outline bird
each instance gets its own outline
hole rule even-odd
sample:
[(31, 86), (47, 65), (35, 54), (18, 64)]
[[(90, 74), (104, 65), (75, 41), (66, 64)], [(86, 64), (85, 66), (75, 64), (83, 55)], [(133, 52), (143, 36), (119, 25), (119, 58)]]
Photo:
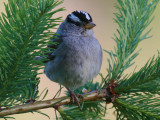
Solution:
[(93, 29), (96, 25), (93, 21), (91, 16), (90, 14), (86, 12), (81, 10), (81, 11), (76, 10), (69, 14), (64, 21), (60, 25), (58, 29), (51, 42), (57, 44), (52, 44), (48, 45), (48, 51), (50, 51), (46, 53), (47, 57), (47, 61), (45, 61), (46, 65), (45, 66), (44, 72), (48, 78), (52, 81), (60, 84), (67, 88), (72, 98), (72, 100), (77, 102), (78, 106), (80, 106), (77, 97), (74, 93), (74, 90), (79, 87), (84, 85), (86, 82), (91, 80), (98, 75), (99, 72), (101, 68), (102, 62), (102, 50), (101, 46), (99, 42), (95, 37)]

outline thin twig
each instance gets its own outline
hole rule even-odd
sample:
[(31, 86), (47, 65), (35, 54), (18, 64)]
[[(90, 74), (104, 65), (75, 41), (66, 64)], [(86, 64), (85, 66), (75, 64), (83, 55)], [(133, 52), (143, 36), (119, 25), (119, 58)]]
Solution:
[[(41, 109), (52, 107), (56, 109), (58, 109), (59, 106), (64, 105), (71, 104), (71, 101), (69, 97), (65, 96), (66, 97), (56, 98), (52, 99), (43, 101), (35, 101), (37, 102), (22, 105), (16, 106), (12, 108), (5, 109), (1, 111), (0, 112), (0, 117), (6, 116), (7, 115), (18, 114), (22, 113), (29, 112)], [(90, 101), (102, 101), (107, 100), (104, 98), (108, 97), (106, 90), (107, 89), (104, 89), (100, 91), (101, 92), (95, 91), (94, 92), (87, 94), (83, 94), (84, 97), (82, 101), (82, 99), (79, 99), (79, 102)]]

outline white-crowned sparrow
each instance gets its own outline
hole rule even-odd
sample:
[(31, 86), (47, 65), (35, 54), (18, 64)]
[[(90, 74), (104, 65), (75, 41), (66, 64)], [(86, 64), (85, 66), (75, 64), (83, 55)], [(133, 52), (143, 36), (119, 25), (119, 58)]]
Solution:
[(102, 50), (100, 45), (97, 39), (95, 38), (94, 33), (92, 29), (96, 25), (92, 22), (92, 18), (89, 13), (82, 11), (75, 11), (70, 14), (69, 14), (65, 20), (59, 27), (57, 31), (57, 35), (55, 39), (53, 39), (53, 42), (58, 42), (59, 44), (58, 46), (54, 45), (50, 45), (47, 47), (51, 48), (55, 48), (55, 50), (54, 50), (49, 53), (48, 52), (48, 57), (49, 61), (47, 61), (46, 66), (44, 71), (46, 75), (50, 80), (58, 83), (65, 86), (69, 91), (73, 90), (85, 84), (87, 81), (92, 79), (97, 76), (100, 70), (102, 62)]

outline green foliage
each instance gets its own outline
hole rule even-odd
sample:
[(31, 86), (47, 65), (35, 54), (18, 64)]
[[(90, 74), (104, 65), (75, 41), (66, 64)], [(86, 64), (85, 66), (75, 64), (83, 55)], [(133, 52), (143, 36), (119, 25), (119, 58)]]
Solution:
[(133, 94), (128, 95), (126, 94), (122, 95), (121, 97), (115, 100), (114, 106), (116, 109), (117, 115), (117, 119), (120, 120), (124, 119), (135, 120), (159, 120), (160, 118), (160, 101), (160, 96), (152, 94), (146, 93), (135, 93)]
[(160, 119), (160, 115), (159, 117), (160, 111), (160, 86), (159, 88), (160, 82), (160, 56), (156, 57), (158, 58), (153, 57), (150, 61), (147, 62), (145, 66), (141, 68), (138, 72), (133, 73), (130, 78), (122, 80), (119, 84), (117, 88), (115, 88), (115, 91), (119, 93), (121, 93), (121, 95), (114, 103), (114, 107), (116, 108), (117, 112), (117, 118), (121, 120), (122, 118), (126, 118), (132, 120), (136, 119), (139, 120), (153, 120)]
[(115, 13), (116, 18), (113, 20), (119, 25), (119, 29), (117, 29), (118, 37), (115, 33), (114, 39), (117, 45), (114, 49), (114, 51), (108, 52), (110, 56), (110, 59), (108, 59), (109, 64), (108, 75), (107, 77), (109, 82), (113, 80), (119, 85), (113, 90), (120, 95), (113, 103), (114, 107), (116, 110), (117, 120), (125, 120), (123, 119), (132, 120), (153, 120), (160, 119), (159, 115), (160, 113), (160, 102), (159, 104), (160, 98), (159, 94), (160, 92), (160, 59), (159, 52), (157, 58), (154, 57), (146, 63), (146, 65), (140, 69), (140, 70), (129, 75), (124, 75), (123, 72), (129, 67), (134, 64), (134, 59), (139, 53), (140, 51), (134, 52), (138, 44), (143, 40), (149, 38), (148, 35), (150, 30), (144, 33), (144, 31), (154, 18), (151, 18), (152, 14), (156, 7), (159, 1), (157, 0), (152, 0), (150, 3), (149, 0), (118, 0), (116, 7), (119, 13)]
[(51, 27), (53, 29), (58, 25), (57, 22), (60, 22), (61, 18), (52, 18), (53, 15), (58, 12), (63, 10), (63, 8), (55, 9), (55, 7), (62, 3), (62, 1), (48, 0), (8, 0), (8, 4), (4, 4), (6, 13), (2, 13), (0, 20), (0, 47), (1, 45), (0, 52), (0, 72), (1, 76), (0, 81), (0, 106), (3, 107), (8, 106), (12, 106), (26, 102), (27, 99), (36, 99), (38, 96), (38, 90), (39, 78), (37, 77), (38, 71), (44, 66), (40, 60), (38, 61), (35, 60), (35, 56), (38, 56), (42, 54), (42, 51), (45, 51), (45, 46), (47, 46), (50, 38), (54, 33), (50, 31)]
[(105, 110), (105, 108), (103, 104), (102, 106), (102, 102), (98, 101), (90, 101), (88, 102), (84, 102), (82, 106), (83, 106), (82, 110), (80, 112), (80, 108), (79, 110), (78, 106), (70, 105), (64, 106), (64, 108), (57, 111), (60, 113), (60, 114), (62, 118), (59, 119), (70, 120), (84, 120), (88, 119), (99, 120), (103, 120), (102, 117), (104, 117), (104, 114), (103, 114)]
[(120, 93), (121, 92), (125, 93), (126, 91), (126, 93), (139, 92), (145, 92), (158, 93), (156, 92), (160, 91), (160, 86), (159, 88), (160, 82), (160, 56), (156, 57), (158, 58), (153, 57), (150, 61), (150, 62), (148, 61), (145, 66), (141, 68), (138, 72), (133, 73), (130, 78), (126, 79), (125, 78), (122, 82), (121, 80), (118, 86), (115, 90), (116, 91)]
[(151, 0), (153, 1), (149, 3), (149, 0), (117, 0), (118, 4), (117, 3), (115, 7), (116, 7), (118, 11), (117, 13), (114, 13), (116, 18), (113, 20), (118, 24), (119, 28), (117, 30), (117, 34), (118, 35), (114, 34), (114, 39), (116, 43), (116, 47), (114, 47), (114, 51), (109, 51), (111, 52), (104, 50), (110, 55), (110, 59), (108, 59), (109, 67), (107, 70), (108, 72), (108, 81), (117, 80), (122, 76), (124, 71), (135, 63), (134, 62), (133, 60), (138, 56), (139, 52), (140, 51), (134, 52), (137, 47), (137, 46), (139, 43), (141, 41), (150, 37), (147, 37), (148, 33), (149, 35), (150, 30), (143, 34), (142, 34), (147, 27), (153, 19), (151, 18), (152, 14), (155, 9), (158, 2), (158, 0)]

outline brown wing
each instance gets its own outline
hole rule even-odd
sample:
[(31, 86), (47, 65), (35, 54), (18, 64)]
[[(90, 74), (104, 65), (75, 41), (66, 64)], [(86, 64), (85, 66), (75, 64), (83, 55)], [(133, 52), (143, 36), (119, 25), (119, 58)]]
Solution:
[(53, 53), (55, 48), (56, 50), (57, 48), (62, 41), (62, 38), (59, 36), (57, 37), (52, 40), (53, 44), (51, 44), (46, 47), (48, 47), (48, 51), (50, 51), (44, 54), (47, 56), (47, 60), (43, 62), (45, 63), (49, 61), (54, 60), (55, 57)]

